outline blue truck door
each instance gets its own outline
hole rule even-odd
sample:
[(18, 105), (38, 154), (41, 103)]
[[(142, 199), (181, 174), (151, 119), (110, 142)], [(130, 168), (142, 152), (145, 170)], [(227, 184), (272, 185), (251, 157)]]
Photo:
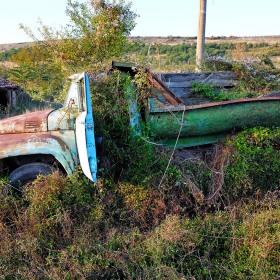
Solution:
[(82, 110), (76, 120), (76, 135), (78, 152), (79, 154), (80, 164), (84, 173), (88, 178), (97, 183), (97, 163), (96, 150), (94, 128), (94, 122), (91, 103), (90, 92), (89, 79), (87, 75), (83, 73), (83, 82), (84, 80), (83, 87), (80, 94), (84, 95), (80, 98), (84, 104), (80, 107)]

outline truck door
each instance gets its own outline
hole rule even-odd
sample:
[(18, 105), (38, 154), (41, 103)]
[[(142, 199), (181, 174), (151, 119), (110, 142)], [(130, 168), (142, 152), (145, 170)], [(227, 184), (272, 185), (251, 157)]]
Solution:
[(81, 166), (84, 173), (89, 179), (97, 183), (97, 163), (96, 150), (94, 128), (94, 122), (91, 103), (90, 92), (89, 79), (87, 75), (84, 73), (78, 77), (79, 99), (79, 114), (76, 120), (76, 135), (77, 147)]

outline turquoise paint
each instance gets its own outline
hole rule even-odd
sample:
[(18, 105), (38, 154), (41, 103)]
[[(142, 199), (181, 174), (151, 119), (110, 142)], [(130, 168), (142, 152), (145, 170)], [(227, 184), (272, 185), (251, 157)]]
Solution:
[(96, 150), (95, 141), (94, 128), (94, 124), (92, 108), (91, 103), (90, 92), (89, 79), (87, 75), (85, 75), (85, 89), (86, 101), (87, 113), (85, 121), (86, 138), (86, 142), (88, 158), (90, 170), (93, 179), (97, 184), (97, 161)]

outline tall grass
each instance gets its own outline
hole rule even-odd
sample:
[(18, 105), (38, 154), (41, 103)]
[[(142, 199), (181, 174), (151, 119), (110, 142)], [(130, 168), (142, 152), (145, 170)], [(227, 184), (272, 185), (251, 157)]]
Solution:
[[(151, 207), (157, 207), (158, 211), (166, 211), (154, 224), (150, 222), (151, 216), (144, 216), (138, 212), (131, 212), (125, 202), (126, 198), (116, 186), (104, 193), (99, 186), (91, 185), (78, 175), (71, 179), (60, 178), (55, 174), (37, 180), (33, 185), (26, 189), (23, 201), (13, 196), (1, 196), (0, 229), (1, 240), (0, 253), (0, 265), (1, 277), (5, 279), (245, 279), (249, 278), (260, 279), (274, 279), (279, 276), (280, 222), (279, 191), (269, 192), (261, 199), (251, 199), (245, 203), (241, 201), (222, 210), (212, 212), (203, 211), (198, 215), (191, 217), (189, 215), (167, 214), (168, 210), (161, 207), (167, 203), (159, 196), (151, 199)], [(162, 204), (153, 202), (158, 199)]]

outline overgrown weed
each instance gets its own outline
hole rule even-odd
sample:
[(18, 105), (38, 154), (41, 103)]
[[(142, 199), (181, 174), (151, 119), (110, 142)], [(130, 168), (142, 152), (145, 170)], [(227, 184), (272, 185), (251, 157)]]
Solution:
[[(51, 175), (38, 179), (26, 192), (26, 201), (12, 196), (1, 196), (1, 213), (0, 233), (2, 242), (0, 248), (1, 260), (0, 265), (3, 276), (17, 279), (22, 276), (27, 278), (62, 279), (83, 278), (98, 279), (189, 279), (193, 277), (200, 279), (225, 279), (254, 277), (258, 280), (279, 275), (279, 222), (279, 191), (269, 192), (261, 198), (256, 196), (229, 205), (222, 210), (211, 212), (202, 211), (200, 215), (191, 217), (185, 212), (171, 212), (169, 205), (178, 193), (178, 188), (163, 194), (161, 190), (150, 190), (125, 183), (113, 186), (107, 190), (100, 191), (105, 186), (96, 186), (90, 183), (78, 171), (73, 178), (61, 178)], [(43, 193), (42, 185), (49, 186), (48, 193)], [(77, 191), (76, 186), (84, 190)], [(67, 198), (72, 192), (72, 198)], [(40, 200), (44, 196), (48, 199)], [(158, 199), (162, 204), (157, 204)]]
[(205, 70), (210, 71), (230, 71), (234, 72), (238, 81), (232, 89), (228, 90), (204, 83), (200, 84), (195, 82), (192, 85), (192, 92), (199, 93), (203, 96), (211, 99), (215, 101), (222, 101), (233, 100), (243, 98), (259, 97), (280, 89), (279, 82), (278, 80), (280, 75), (279, 71), (274, 65), (270, 58), (266, 55), (261, 54), (248, 58), (244, 58), (241, 60), (235, 60), (237, 59), (230, 60), (220, 57), (209, 57), (205, 59)]

